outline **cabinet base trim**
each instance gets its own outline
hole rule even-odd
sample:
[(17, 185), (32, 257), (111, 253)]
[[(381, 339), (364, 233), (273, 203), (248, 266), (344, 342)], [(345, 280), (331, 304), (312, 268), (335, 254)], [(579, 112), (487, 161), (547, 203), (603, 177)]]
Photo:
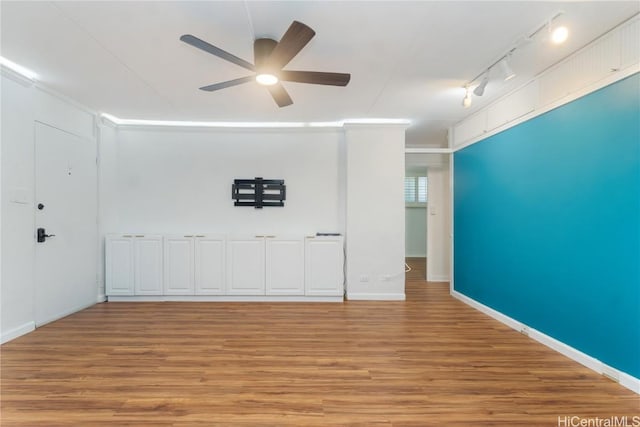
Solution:
[(400, 300), (402, 301), (406, 299), (405, 293), (353, 293), (347, 292), (347, 299), (350, 300)]
[(202, 302), (344, 302), (343, 296), (319, 296), (315, 297), (309, 296), (234, 296), (228, 295), (212, 296), (205, 296), (200, 295), (196, 296), (107, 296), (108, 302)]

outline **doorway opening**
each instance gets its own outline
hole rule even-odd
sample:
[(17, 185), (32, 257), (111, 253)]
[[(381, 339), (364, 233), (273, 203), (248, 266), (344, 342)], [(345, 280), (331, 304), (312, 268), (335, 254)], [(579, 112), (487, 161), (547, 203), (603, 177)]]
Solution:
[[(413, 270), (406, 275), (416, 278), (416, 274), (420, 274), (423, 280), (430, 282), (448, 282), (450, 278), (451, 224), (450, 155), (437, 153), (406, 153), (405, 159), (405, 256), (408, 266)], [(424, 267), (416, 269), (412, 266), (420, 264)]]
[[(405, 169), (404, 190), (405, 214), (405, 258), (407, 258), (407, 266), (413, 270), (413, 275), (426, 268), (427, 246), (427, 168), (423, 166), (412, 166)], [(419, 269), (415, 266), (420, 263), (424, 264), (424, 268)], [(426, 280), (426, 272), (422, 272), (422, 279)]]

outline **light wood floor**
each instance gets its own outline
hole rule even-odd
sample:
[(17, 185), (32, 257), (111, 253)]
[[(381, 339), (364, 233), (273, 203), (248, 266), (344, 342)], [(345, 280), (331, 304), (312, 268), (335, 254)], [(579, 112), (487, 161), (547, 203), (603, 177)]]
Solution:
[(558, 416), (604, 417), (640, 414), (640, 398), (626, 389), (489, 318), (449, 296), (447, 284), (424, 283), (422, 264), (412, 259), (413, 271), (407, 276), (407, 302), (283, 303), (107, 303), (98, 305), (48, 325), (1, 347), (1, 426), (89, 426), (112, 425), (151, 426), (356, 426), (478, 426), (482, 425), (525, 426), (558, 426)]

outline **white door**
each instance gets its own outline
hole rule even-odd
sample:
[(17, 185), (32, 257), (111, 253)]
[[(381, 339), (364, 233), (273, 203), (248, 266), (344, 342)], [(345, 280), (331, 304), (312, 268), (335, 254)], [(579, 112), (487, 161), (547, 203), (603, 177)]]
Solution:
[(302, 238), (289, 238), (282, 236), (272, 237), (266, 236), (266, 295), (304, 295), (304, 242)]
[(197, 235), (195, 238), (195, 293), (198, 295), (219, 295), (225, 293), (225, 277), (224, 273), (225, 269), (225, 237), (221, 235)]
[(97, 283), (97, 192), (96, 143), (37, 122), (35, 128), (35, 222), (34, 239), (38, 228), (44, 229), (41, 234), (54, 235), (36, 243), (35, 260), (35, 325), (42, 325), (97, 302)]
[(165, 236), (164, 241), (164, 295), (194, 295), (194, 241), (193, 236)]
[(344, 263), (343, 240), (341, 237), (312, 237), (305, 240), (305, 294), (309, 296), (342, 296), (344, 292), (344, 276), (343, 267)]
[(230, 238), (227, 243), (227, 267), (226, 271), (227, 279), (227, 294), (232, 295), (265, 295), (265, 240), (261, 235), (256, 237), (236, 238)]
[(105, 266), (106, 288), (106, 295), (134, 295), (134, 248), (132, 236), (107, 236), (105, 240), (105, 251), (106, 257)]
[(134, 242), (135, 282), (135, 295), (162, 295), (163, 291), (162, 278), (163, 273), (162, 240), (162, 236), (152, 236), (136, 235)]

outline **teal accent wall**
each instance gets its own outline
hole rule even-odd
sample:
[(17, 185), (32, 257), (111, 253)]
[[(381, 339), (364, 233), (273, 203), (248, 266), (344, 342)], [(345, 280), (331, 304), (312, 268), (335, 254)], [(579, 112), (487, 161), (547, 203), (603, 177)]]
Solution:
[(634, 75), (467, 147), (454, 154), (454, 284), (455, 290), (550, 336), (636, 378), (640, 378), (640, 74)]

